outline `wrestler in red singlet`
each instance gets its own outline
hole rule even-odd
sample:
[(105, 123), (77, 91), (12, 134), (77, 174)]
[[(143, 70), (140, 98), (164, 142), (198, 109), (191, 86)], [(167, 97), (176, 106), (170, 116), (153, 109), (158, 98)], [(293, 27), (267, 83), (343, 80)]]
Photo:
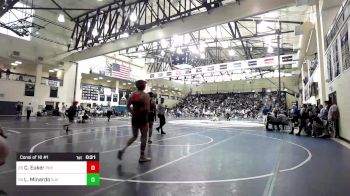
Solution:
[(150, 99), (149, 95), (144, 92), (146, 85), (146, 81), (138, 80), (135, 84), (138, 90), (132, 93), (128, 100), (127, 106), (128, 110), (132, 115), (132, 129), (133, 135), (128, 141), (126, 145), (123, 149), (118, 151), (118, 158), (121, 160), (124, 153), (127, 147), (131, 145), (138, 137), (138, 132), (140, 129), (141, 135), (141, 151), (140, 155), (139, 162), (144, 162), (149, 161), (152, 159), (145, 156), (144, 152), (146, 147), (148, 128), (148, 114), (150, 110)]
[(9, 146), (5, 139), (7, 138), (7, 137), (4, 132), (5, 131), (1, 128), (1, 124), (0, 127), (0, 166), (4, 164), (5, 164), (6, 158), (8, 157), (9, 153)]

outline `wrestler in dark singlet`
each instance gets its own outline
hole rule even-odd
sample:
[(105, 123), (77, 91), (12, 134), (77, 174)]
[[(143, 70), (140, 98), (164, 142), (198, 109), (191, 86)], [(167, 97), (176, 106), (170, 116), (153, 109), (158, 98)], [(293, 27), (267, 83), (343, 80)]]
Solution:
[(155, 94), (151, 92), (148, 93), (150, 97), (150, 111), (148, 115), (149, 132), (149, 136), (148, 141), (149, 144), (152, 144), (152, 140), (151, 139), (153, 130), (153, 126), (154, 122), (156, 119), (156, 104), (154, 100), (155, 96)]

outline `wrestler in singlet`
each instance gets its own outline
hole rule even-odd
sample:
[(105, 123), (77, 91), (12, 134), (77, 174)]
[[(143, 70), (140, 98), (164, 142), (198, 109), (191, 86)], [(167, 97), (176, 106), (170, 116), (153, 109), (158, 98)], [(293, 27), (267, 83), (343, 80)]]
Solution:
[(148, 143), (151, 144), (152, 144), (152, 140), (151, 140), (153, 129), (153, 125), (156, 118), (156, 104), (154, 100), (155, 96), (155, 94), (151, 92), (147, 93), (149, 94), (150, 100), (150, 111), (148, 115), (149, 134)]
[(139, 162), (144, 162), (149, 161), (152, 159), (145, 156), (145, 149), (147, 140), (148, 128), (148, 114), (150, 110), (150, 100), (149, 95), (144, 92), (146, 85), (146, 81), (138, 80), (135, 84), (138, 90), (132, 93), (128, 100), (127, 106), (128, 110), (132, 115), (132, 129), (133, 135), (128, 141), (124, 148), (118, 151), (118, 158), (121, 160), (124, 153), (127, 147), (129, 146), (137, 139), (139, 130), (140, 130), (141, 134), (141, 142), (140, 155)]

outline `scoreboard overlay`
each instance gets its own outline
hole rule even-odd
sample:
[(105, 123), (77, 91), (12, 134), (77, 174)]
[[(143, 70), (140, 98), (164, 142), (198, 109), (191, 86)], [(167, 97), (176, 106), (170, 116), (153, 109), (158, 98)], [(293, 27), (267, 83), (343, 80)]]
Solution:
[(100, 186), (100, 174), (99, 153), (17, 153), (16, 168), (16, 185), (21, 186), (51, 186), (55, 185), (84, 186)]

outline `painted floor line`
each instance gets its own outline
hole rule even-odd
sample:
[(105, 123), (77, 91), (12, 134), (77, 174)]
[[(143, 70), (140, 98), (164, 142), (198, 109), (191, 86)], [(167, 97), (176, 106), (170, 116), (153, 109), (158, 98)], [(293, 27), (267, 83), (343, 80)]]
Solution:
[(172, 161), (157, 167), (146, 172), (141, 174), (136, 175), (125, 180), (121, 180), (115, 179), (109, 180), (112, 178), (106, 178), (102, 177), (99, 179), (109, 181), (116, 181), (120, 183), (110, 185), (108, 186), (91, 193), (87, 194), (88, 195), (94, 195), (102, 192), (111, 188), (119, 185), (125, 182), (134, 181), (136, 181), (131, 179), (136, 178), (147, 174), (162, 168), (167, 166), (171, 164), (186, 158), (203, 151), (207, 149), (222, 143), (227, 141), (227, 140), (231, 139), (236, 136), (232, 136), (230, 137), (214, 144), (201, 149), (202, 150), (197, 151), (193, 153), (189, 153), (188, 155), (184, 156)]
[[(40, 145), (46, 142), (54, 140), (61, 138), (62, 138), (74, 135), (85, 134), (93, 133), (98, 132), (102, 132), (106, 131), (105, 129), (103, 130), (99, 130), (92, 132), (82, 132), (74, 133), (66, 135), (63, 135), (55, 137), (50, 138), (42, 141), (38, 143), (31, 147), (30, 151), (29, 151), (30, 153), (34, 152), (35, 148)], [(120, 125), (122, 126), (117, 126), (107, 127), (110, 128), (114, 127), (116, 128), (125, 127), (129, 127), (129, 125)], [(112, 149), (114, 150), (109, 150), (112, 152), (117, 150), (119, 149)], [(99, 152), (101, 153), (110, 152), (108, 151), (101, 151), (103, 152)], [(120, 131), (118, 130), (111, 130), (114, 131)], [(82, 129), (82, 130), (86, 130), (84, 129), (86, 128)], [(177, 130), (179, 129), (175, 129), (173, 130)], [(80, 130), (78, 129), (77, 129), (75, 130)]]
[[(180, 135), (168, 138), (166, 138), (158, 140), (152, 141), (155, 142), (162, 141), (166, 140), (173, 139), (186, 136), (188, 135), (192, 135), (194, 133), (189, 133), (191, 134)], [(117, 148), (117, 149), (108, 150), (106, 151), (102, 151), (100, 152), (101, 154), (106, 153), (114, 152), (119, 150), (121, 148)], [(135, 147), (140, 145), (133, 145), (128, 147), (129, 148)], [(134, 142), (137, 143), (139, 142)]]
[(331, 139), (338, 143), (349, 149), (350, 149), (350, 143), (348, 143), (345, 141), (341, 139), (337, 138), (333, 138)]
[(11, 173), (16, 171), (16, 169), (12, 169), (10, 170), (0, 171), (0, 175), (3, 174)]
[[(210, 131), (214, 131), (212, 130), (208, 130), (204, 131), (200, 131), (192, 133), (181, 135), (176, 136), (168, 138), (166, 138), (158, 140), (154, 140), (153, 142), (155, 142), (167, 140), (178, 138), (190, 135), (201, 133)], [(118, 149), (114, 149), (100, 152), (101, 154), (104, 153), (114, 152), (120, 149), (121, 148), (116, 148)], [(127, 148), (130, 148), (135, 147), (140, 145), (132, 145)]]
[(102, 177), (100, 178), (101, 180), (119, 182), (130, 182), (137, 183), (156, 184), (204, 184), (215, 183), (230, 182), (234, 182), (251, 180), (263, 178), (268, 177), (273, 175), (273, 173), (269, 173), (269, 174), (260, 175), (252, 177), (246, 177), (230, 179), (218, 180), (212, 180), (194, 181), (156, 181), (138, 180), (127, 180), (108, 178)]
[[(63, 135), (59, 136), (44, 140), (38, 143), (33, 146), (32, 147), (29, 152), (32, 153), (34, 152), (35, 148), (41, 144), (46, 142), (49, 141), (54, 140), (60, 138), (67, 137), (69, 136), (83, 134), (90, 133), (92, 132), (80, 132), (78, 133), (74, 133), (66, 135)], [(100, 132), (105, 131), (107, 130), (98, 130), (96, 131), (93, 132)], [(119, 127), (126, 127), (129, 125), (124, 125), (122, 126), (116, 126)], [(114, 130), (117, 131), (121, 131), (119, 130)]]
[(12, 130), (6, 130), (6, 132), (11, 132), (17, 134), (21, 134), (23, 132)]
[(216, 143), (209, 146), (203, 148), (195, 152), (187, 154), (187, 155), (181, 157), (169, 162), (154, 168), (146, 172), (133, 176), (126, 180), (126, 181), (131, 180), (135, 178), (137, 178), (153, 172), (160, 169), (177, 162), (189, 157), (190, 157), (201, 152), (216, 146), (225, 142), (235, 137), (239, 136), (240, 135), (235, 135), (220, 141)]
[[(250, 133), (242, 133), (242, 134), (258, 136), (259, 137), (263, 137), (272, 139), (282, 141), (283, 143), (283, 141), (292, 145), (293, 145), (297, 146), (301, 148), (307, 152), (308, 156), (304, 161), (297, 165), (291, 168), (280, 170), (278, 171), (281, 172), (286, 172), (295, 170), (301, 167), (312, 159), (312, 154), (310, 150), (305, 147), (295, 143), (281, 139), (267, 136), (258, 134)], [(227, 132), (234, 132), (234, 130), (230, 131)], [(234, 129), (237, 130), (241, 130), (239, 129)], [(243, 130), (241, 131), (245, 131), (247, 130)]]

